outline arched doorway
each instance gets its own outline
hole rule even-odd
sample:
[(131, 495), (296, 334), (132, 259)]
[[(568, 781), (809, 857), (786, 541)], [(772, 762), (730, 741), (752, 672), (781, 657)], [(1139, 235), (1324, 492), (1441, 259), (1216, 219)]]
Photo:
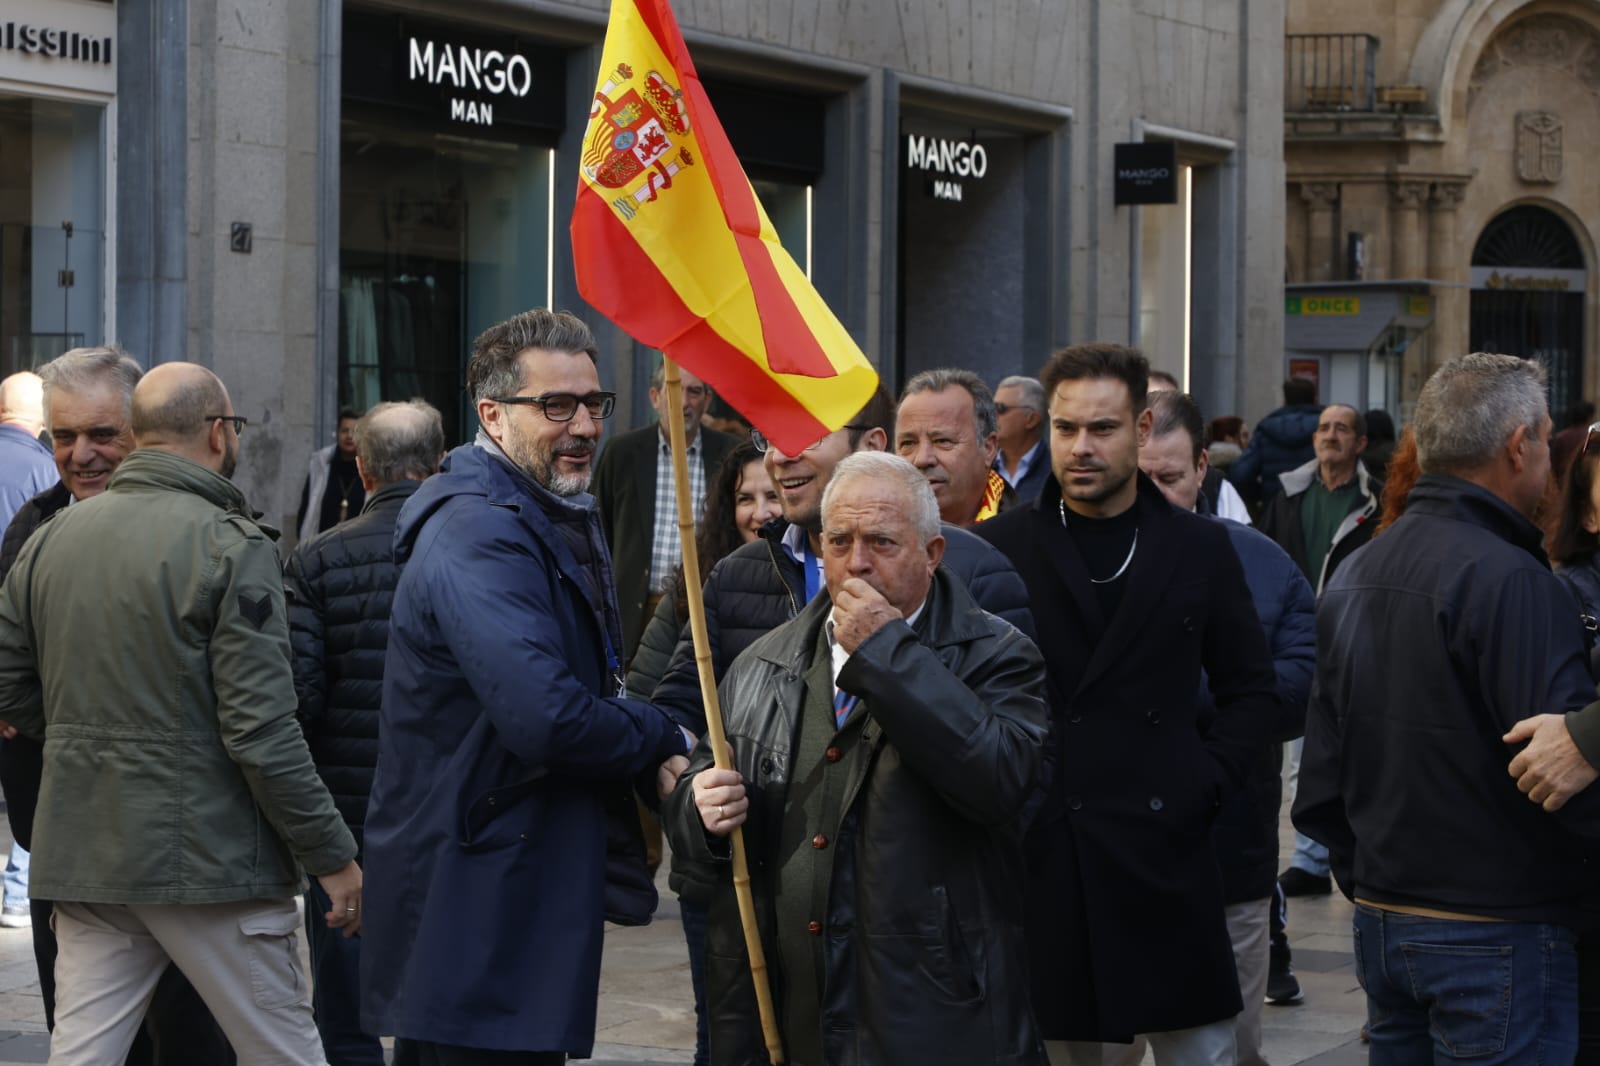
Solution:
[(1553, 212), (1532, 204), (1510, 208), (1490, 221), (1477, 241), (1472, 258), (1470, 350), (1511, 354), (1545, 363), (1549, 374), (1551, 412), (1558, 424), (1567, 412), (1584, 398), (1583, 379), (1585, 266), (1581, 247), (1569, 226)]

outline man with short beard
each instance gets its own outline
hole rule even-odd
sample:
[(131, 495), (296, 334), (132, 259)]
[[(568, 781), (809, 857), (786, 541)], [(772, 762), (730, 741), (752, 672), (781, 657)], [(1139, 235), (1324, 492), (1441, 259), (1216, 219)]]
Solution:
[[(1233, 1019), (1242, 1006), (1210, 830), (1222, 802), (1240, 787), (1271, 735), (1279, 709), (1271, 657), (1237, 556), (1221, 523), (1176, 510), (1138, 467), (1139, 449), (1149, 439), (1148, 363), (1135, 349), (1086, 343), (1056, 352), (1039, 376), (1048, 396), (1052, 474), (1035, 504), (1004, 513), (974, 530), (1010, 557), (1027, 586), (1051, 693), (1054, 774), (1029, 832), (1026, 917), (1034, 1008), (1054, 1065), (1102, 1062), (1102, 1043), (1148, 1035), (1158, 1064), (1234, 1064)], [(1202, 723), (1197, 695), (1205, 678), (1214, 710)]]
[[(475, 442), (456, 449), (402, 508), (396, 529), (395, 560), (404, 567), (393, 604), (379, 719), (379, 751), (363, 838), (371, 885), (361, 971), (363, 1029), (399, 1038), (396, 1061), (541, 1065), (592, 1052), (604, 921), (643, 923), (656, 904), (628, 783), (662, 767), (670, 782), (686, 764), (686, 737), (661, 710), (623, 697), (621, 621), (601, 521), (588, 490), (595, 446), (616, 398), (599, 387), (594, 339), (586, 325), (568, 313), (528, 311), (485, 331), (476, 341), (467, 377), (481, 427)], [(627, 854), (608, 855), (608, 833), (620, 834)]]

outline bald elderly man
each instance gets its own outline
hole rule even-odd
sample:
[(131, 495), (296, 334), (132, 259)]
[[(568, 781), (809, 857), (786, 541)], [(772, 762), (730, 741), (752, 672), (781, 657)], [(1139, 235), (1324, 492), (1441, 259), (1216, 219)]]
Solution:
[(39, 375), (26, 371), (11, 375), (0, 381), (0, 528), (4, 528), (26, 501), (56, 483), (58, 476), (51, 450), (39, 438), (44, 425), (43, 385)]
[[(355, 842), (318, 777), (299, 726), (277, 552), (232, 482), (244, 424), (219, 379), (194, 364), (168, 363), (147, 372), (132, 392), (131, 425), (137, 449), (112, 473), (104, 492), (58, 513), (28, 540), (0, 591), (0, 717), (26, 736), (48, 739), (34, 833), (33, 891), (56, 902), (56, 1020), (50, 1062), (65, 1066), (123, 1062), (161, 973), (174, 962), (201, 992), (242, 1062), (325, 1063), (295, 948), (302, 867), (318, 878), (331, 901), (327, 922), (352, 934), (360, 928), (360, 879)], [(68, 585), (100, 590), (96, 596), (62, 595)]]

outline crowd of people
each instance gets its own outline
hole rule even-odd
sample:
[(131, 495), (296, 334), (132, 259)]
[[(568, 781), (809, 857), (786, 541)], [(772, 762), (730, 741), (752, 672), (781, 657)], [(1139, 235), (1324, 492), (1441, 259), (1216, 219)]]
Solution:
[[(797, 452), (705, 427), (713, 389), (689, 373), (675, 405), (658, 371), (649, 395), (659, 423), (599, 442), (617, 399), (600, 381), (592, 332), (572, 314), (535, 309), (493, 326), (475, 341), (466, 378), (477, 436), (448, 450), (439, 412), (417, 399), (341, 414), (335, 442), (312, 457), (286, 561), (231, 478), (248, 428), (224, 384), (200, 365), (141, 366), (116, 348), (79, 349), (1, 384), (0, 780), (31, 902), (4, 911), (31, 923), (54, 1063), (383, 1063), (386, 1036), (401, 1066), (558, 1063), (593, 1052), (604, 924), (650, 921), (661, 861), (679, 898), (697, 1014), (696, 1063), (765, 1064), (764, 984), (786, 1063), (907, 1063), (1262, 1064), (1262, 1004), (1296, 1002), (1286, 899), (1340, 890), (1354, 902), (1352, 940), (1373, 1062), (1568, 1063), (1588, 1056), (1600, 953), (1590, 952), (1600, 719), (1594, 684), (1600, 584), (1600, 429), (1568, 435), (1561, 463), (1538, 365), (1504, 356), (1468, 354), (1435, 371), (1397, 443), (1389, 421), (1287, 382), (1284, 406), (1255, 426), (1216, 417), (1127, 346), (1075, 344), (994, 388), (960, 367), (923, 372)], [(671, 422), (681, 421), (697, 536), (679, 539)], [(732, 873), (738, 831), (764, 967), (754, 968)], [(728, 751), (710, 748), (700, 656), (716, 680)], [(699, 564), (707, 646), (691, 638), (684, 552)], [(1286, 770), (1299, 836), (1282, 872), (1277, 834)], [(302, 931), (310, 945), (309, 987), (294, 948)]]

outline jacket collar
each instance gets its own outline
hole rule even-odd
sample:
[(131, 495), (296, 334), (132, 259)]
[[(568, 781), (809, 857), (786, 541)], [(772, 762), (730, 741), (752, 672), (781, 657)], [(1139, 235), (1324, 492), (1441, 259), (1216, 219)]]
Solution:
[(1475, 483), (1459, 478), (1436, 475), (1422, 475), (1408, 495), (1403, 519), (1412, 515), (1431, 515), (1450, 518), (1478, 526), (1522, 549), (1548, 567), (1548, 557), (1543, 547), (1544, 533), (1539, 527), (1499, 497)]
[(363, 515), (380, 507), (398, 508), (421, 487), (422, 482), (410, 479), (402, 479), (379, 488), (367, 497), (362, 509)]
[(201, 497), (223, 510), (253, 519), (254, 515), (240, 490), (230, 481), (199, 463), (172, 452), (150, 448), (140, 448), (132, 452), (114, 471), (107, 483), (107, 490), (135, 488), (152, 488), (190, 493)]
[[(1284, 493), (1291, 497), (1306, 491), (1318, 475), (1318, 460), (1314, 459), (1292, 470), (1282, 473), (1279, 477)], [(1356, 479), (1359, 491), (1363, 497), (1370, 500), (1374, 495), (1371, 486), (1371, 477), (1365, 465), (1358, 456), (1356, 466)]]

